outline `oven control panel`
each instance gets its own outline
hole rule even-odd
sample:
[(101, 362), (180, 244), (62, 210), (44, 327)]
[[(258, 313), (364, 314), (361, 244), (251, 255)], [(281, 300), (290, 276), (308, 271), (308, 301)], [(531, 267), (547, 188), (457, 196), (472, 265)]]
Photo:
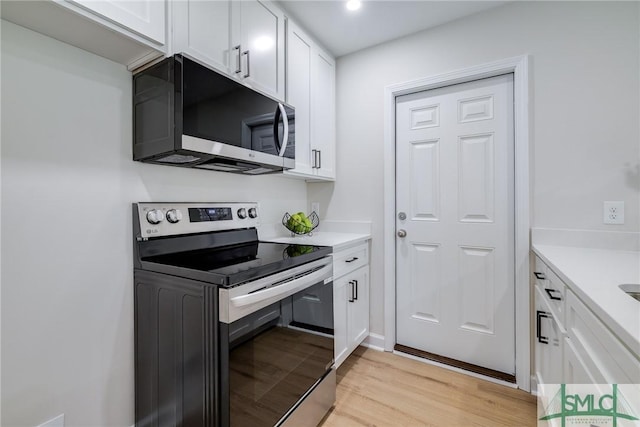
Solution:
[(140, 238), (145, 239), (157, 237), (215, 231), (257, 227), (259, 223), (259, 208), (256, 202), (241, 202), (219, 203), (134, 203), (134, 214), (139, 222)]

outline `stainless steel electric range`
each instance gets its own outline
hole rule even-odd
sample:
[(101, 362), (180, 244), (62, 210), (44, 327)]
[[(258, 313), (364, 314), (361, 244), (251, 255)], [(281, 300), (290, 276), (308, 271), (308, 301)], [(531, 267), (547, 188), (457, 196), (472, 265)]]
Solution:
[(333, 336), (333, 294), (331, 248), (326, 247), (259, 242), (256, 228), (259, 223), (258, 205), (254, 203), (135, 203), (133, 208), (135, 312), (135, 414), (137, 426), (316, 426), (335, 401), (335, 378)]

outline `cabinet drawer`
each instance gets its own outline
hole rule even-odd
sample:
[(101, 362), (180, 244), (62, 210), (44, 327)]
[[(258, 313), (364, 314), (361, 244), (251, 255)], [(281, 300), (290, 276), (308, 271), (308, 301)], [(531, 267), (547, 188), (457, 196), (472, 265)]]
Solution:
[(357, 246), (334, 253), (333, 264), (334, 279), (342, 276), (363, 266), (368, 264), (369, 257), (368, 254), (368, 243), (365, 242)]
[(567, 333), (575, 351), (585, 363), (592, 375), (609, 383), (627, 384), (631, 383), (636, 384), (640, 383), (640, 362), (605, 326), (572, 292), (567, 291), (567, 310), (566, 317)]
[(565, 308), (566, 286), (556, 274), (549, 268), (544, 263), (540, 258), (536, 256), (535, 261), (534, 276), (536, 285), (540, 288), (545, 300), (549, 305), (554, 313), (557, 321), (563, 326), (565, 322)]

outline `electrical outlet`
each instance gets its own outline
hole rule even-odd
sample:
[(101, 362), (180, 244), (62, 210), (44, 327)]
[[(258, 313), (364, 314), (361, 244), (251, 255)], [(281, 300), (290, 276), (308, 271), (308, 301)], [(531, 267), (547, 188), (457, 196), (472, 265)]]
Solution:
[(311, 205), (311, 211), (316, 213), (318, 216), (320, 213), (320, 203), (318, 202), (312, 202)]
[(624, 224), (624, 201), (604, 201), (603, 218), (603, 222), (606, 224)]

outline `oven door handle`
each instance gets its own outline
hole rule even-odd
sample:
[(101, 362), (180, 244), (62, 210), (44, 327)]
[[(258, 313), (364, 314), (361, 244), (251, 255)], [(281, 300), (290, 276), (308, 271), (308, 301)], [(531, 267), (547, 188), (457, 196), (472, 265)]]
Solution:
[(332, 271), (332, 265), (328, 264), (320, 269), (304, 276), (294, 279), (289, 282), (245, 295), (238, 296), (230, 298), (230, 303), (238, 308), (268, 300), (275, 299), (276, 301), (317, 283), (319, 280), (323, 280), (331, 277)]

